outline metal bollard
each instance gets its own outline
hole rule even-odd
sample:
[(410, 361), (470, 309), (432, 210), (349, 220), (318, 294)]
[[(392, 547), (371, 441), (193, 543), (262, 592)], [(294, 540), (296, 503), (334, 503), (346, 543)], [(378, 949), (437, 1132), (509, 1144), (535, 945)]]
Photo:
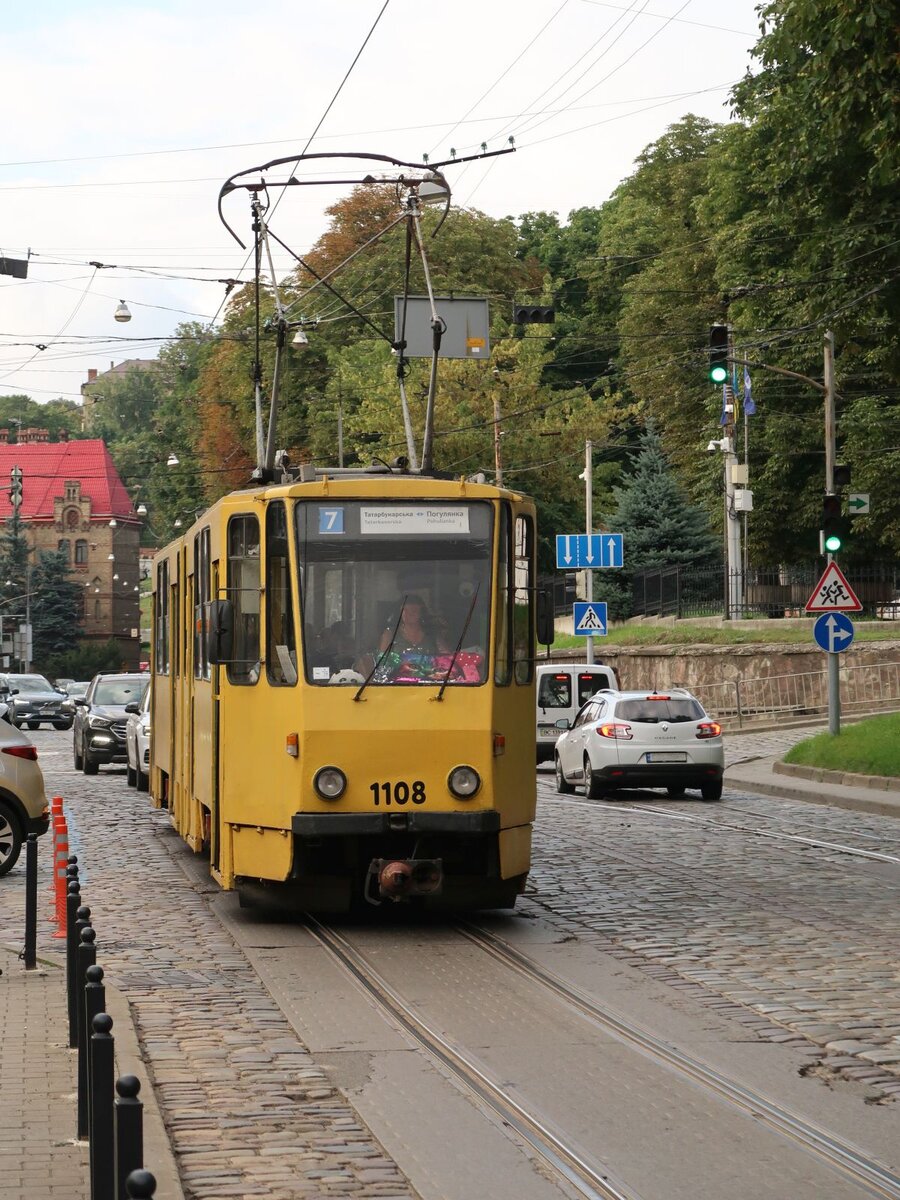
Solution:
[(89, 1123), (91, 1200), (115, 1200), (114, 1144), (113, 1129), (114, 1040), (111, 1034), (113, 1021), (104, 1011), (92, 1017), (92, 1033), (90, 1041), (90, 1119)]
[(124, 1075), (117, 1080), (115, 1086), (117, 1097), (114, 1103), (115, 1157), (116, 1200), (127, 1200), (126, 1180), (131, 1173), (139, 1169), (143, 1161), (143, 1146), (142, 1103), (138, 1097), (141, 1085), (139, 1079), (132, 1075)]
[(126, 1194), (129, 1200), (152, 1200), (155, 1194), (156, 1186), (156, 1181), (152, 1173), (143, 1169), (131, 1171), (126, 1180)]
[[(76, 975), (76, 959), (81, 929), (89, 924), (90, 910), (85, 906), (81, 906), (80, 887), (78, 880), (74, 878), (68, 885), (67, 903), (70, 907), (67, 911), (66, 978), (69, 1024), (69, 1047), (74, 1048), (77, 1044), (77, 1008)], [(83, 910), (88, 915), (84, 918), (80, 917)]]
[(88, 1048), (89, 1020), (87, 1016), (85, 998), (87, 968), (96, 964), (95, 931), (88, 925), (81, 930), (76, 962), (77, 1016), (78, 1075), (77, 1124), (77, 1137), (82, 1140), (88, 1137)]
[(85, 970), (85, 982), (83, 998), (87, 1036), (85, 1047), (87, 1062), (87, 1126), (89, 1132), (91, 1127), (91, 1104), (94, 1091), (91, 1073), (91, 1040), (93, 1017), (106, 1011), (105, 996), (105, 988), (103, 982), (104, 973), (103, 968), (95, 964)]
[(25, 941), (23, 955), (25, 969), (30, 970), (36, 968), (37, 904), (37, 878), (38, 854), (37, 835), (32, 833), (27, 836), (26, 851), (25, 933)]

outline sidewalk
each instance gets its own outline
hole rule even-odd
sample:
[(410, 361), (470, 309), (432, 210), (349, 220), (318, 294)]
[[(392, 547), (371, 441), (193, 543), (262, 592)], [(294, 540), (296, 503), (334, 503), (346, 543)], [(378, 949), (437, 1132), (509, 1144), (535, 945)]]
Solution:
[[(89, 1144), (77, 1140), (77, 1052), (69, 1048), (64, 942), (51, 940), (55, 927), (47, 917), (51, 841), (49, 835), (39, 840), (37, 968), (27, 971), (19, 955), (24, 941), (25, 867), (20, 863), (0, 884), (0, 1144), (0, 1200), (90, 1200)], [(144, 1163), (158, 1181), (154, 1200), (184, 1200), (175, 1162), (125, 996), (112, 987), (106, 987), (106, 1010), (113, 1020), (116, 1077), (132, 1073), (142, 1082)]]

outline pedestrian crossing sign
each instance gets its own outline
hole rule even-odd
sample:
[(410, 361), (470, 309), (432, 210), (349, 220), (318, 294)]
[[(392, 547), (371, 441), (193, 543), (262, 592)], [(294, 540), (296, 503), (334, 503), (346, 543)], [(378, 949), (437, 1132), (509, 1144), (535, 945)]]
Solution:
[(574, 634), (585, 636), (607, 636), (607, 606), (605, 602), (575, 602), (574, 607)]

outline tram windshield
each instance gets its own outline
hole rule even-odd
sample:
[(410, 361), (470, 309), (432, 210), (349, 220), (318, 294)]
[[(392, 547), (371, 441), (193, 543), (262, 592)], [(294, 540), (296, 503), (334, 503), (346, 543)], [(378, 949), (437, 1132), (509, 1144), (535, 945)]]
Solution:
[(360, 684), (371, 676), (370, 685), (426, 684), (479, 685), (486, 681), (491, 590), (492, 508), (484, 502), (372, 500), (302, 501), (296, 508), (305, 673), (310, 684)]

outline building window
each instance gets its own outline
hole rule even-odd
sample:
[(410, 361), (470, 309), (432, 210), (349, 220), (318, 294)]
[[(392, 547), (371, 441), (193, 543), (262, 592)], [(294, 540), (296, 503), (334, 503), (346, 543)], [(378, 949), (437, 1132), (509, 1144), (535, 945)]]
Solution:
[(67, 510), (65, 518), (66, 527), (72, 530), (77, 529), (80, 521), (80, 513), (78, 509), (72, 508)]
[(86, 539), (78, 539), (75, 543), (75, 558), (74, 560), (76, 565), (86, 565), (88, 561), (88, 543)]

